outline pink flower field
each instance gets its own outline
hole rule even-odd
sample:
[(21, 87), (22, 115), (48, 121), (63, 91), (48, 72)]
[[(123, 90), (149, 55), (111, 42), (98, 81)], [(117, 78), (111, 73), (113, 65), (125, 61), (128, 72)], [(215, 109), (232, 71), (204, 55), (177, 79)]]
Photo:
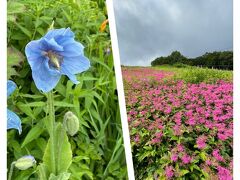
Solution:
[(188, 83), (183, 80), (173, 80), (174, 72), (161, 70), (150, 68), (122, 67), (130, 133), (136, 179), (211, 179), (228, 180), (232, 179), (232, 170), (233, 152), (232, 148), (233, 134), (233, 85), (231, 81), (224, 81), (220, 79), (216, 82), (211, 84), (203, 83), (196, 84)]

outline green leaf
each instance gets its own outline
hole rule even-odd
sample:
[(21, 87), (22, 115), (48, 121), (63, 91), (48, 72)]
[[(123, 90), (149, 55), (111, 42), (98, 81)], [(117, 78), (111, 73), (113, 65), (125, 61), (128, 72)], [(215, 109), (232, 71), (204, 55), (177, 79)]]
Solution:
[(10, 13), (7, 17), (7, 22), (15, 22), (16, 21), (16, 17), (14, 15), (10, 15)]
[(209, 174), (204, 171), (203, 169), (202, 171), (201, 171), (206, 179), (209, 179)]
[(31, 108), (28, 106), (24, 106), (26, 105), (21, 102), (19, 102), (18, 104), (17, 102), (17, 107), (24, 113), (33, 119), (36, 119)]
[(34, 126), (28, 133), (23, 142), (21, 146), (22, 148), (27, 144), (35, 139), (36, 139), (40, 136), (44, 129), (43, 130), (42, 123), (40, 122)]
[(49, 180), (68, 180), (70, 178), (71, 174), (72, 173), (63, 173), (59, 174), (58, 176), (56, 176), (53, 174), (50, 175)]
[(23, 13), (24, 9), (25, 11), (25, 7), (22, 3), (15, 1), (7, 1), (7, 12), (8, 16), (11, 14)]
[(37, 168), (37, 171), (39, 180), (46, 180), (48, 176), (49, 173), (47, 169), (46, 164), (45, 166), (42, 162)]
[(78, 165), (75, 164), (77, 163), (73, 163), (70, 168), (71, 172), (72, 172), (72, 176), (73, 176), (77, 179), (83, 179), (82, 176), (88, 176), (87, 180), (88, 179), (89, 179), (93, 180), (94, 178), (93, 179), (93, 174), (91, 170), (87, 165), (82, 163), (78, 163)]
[(90, 161), (90, 158), (87, 156), (77, 156), (73, 158), (73, 162), (80, 162), (81, 160), (85, 160), (89, 165)]
[(41, 107), (46, 106), (46, 103), (41, 101), (37, 102), (33, 102), (25, 104), (21, 105), (23, 106), (32, 107)]
[[(60, 123), (58, 123), (55, 130), (54, 139), (54, 149), (51, 149), (51, 147), (52, 139), (49, 139), (44, 155), (43, 160), (44, 163), (47, 167), (50, 173), (55, 171), (52, 169), (56, 169), (56, 175), (58, 175), (67, 171), (72, 162), (72, 152), (70, 143), (69, 143), (67, 135), (65, 131)], [(55, 156), (55, 167), (56, 168), (52, 167), (51, 158), (53, 156)], [(54, 154), (54, 155), (52, 154), (53, 152)]]
[(42, 95), (38, 95), (24, 94), (19, 94), (19, 96), (33, 99), (43, 98), (43, 96)]
[(21, 52), (16, 49), (17, 48), (12, 47), (8, 47), (7, 50), (7, 77), (9, 80), (11, 76), (18, 75), (18, 74), (15, 68), (17, 67), (15, 66), (20, 66), (20, 64), (24, 59), (24, 57)]
[(206, 161), (207, 159), (206, 153), (205, 152), (201, 152), (199, 155), (203, 161)]
[(187, 170), (181, 170), (180, 172), (180, 176), (183, 176), (187, 174), (188, 173), (190, 172)]
[(66, 102), (60, 101), (54, 101), (54, 106), (61, 107), (76, 107), (74, 105)]
[(31, 38), (32, 34), (30, 31), (21, 25), (17, 23), (15, 23), (18, 27), (19, 28), (20, 28), (22, 32), (30, 38)]

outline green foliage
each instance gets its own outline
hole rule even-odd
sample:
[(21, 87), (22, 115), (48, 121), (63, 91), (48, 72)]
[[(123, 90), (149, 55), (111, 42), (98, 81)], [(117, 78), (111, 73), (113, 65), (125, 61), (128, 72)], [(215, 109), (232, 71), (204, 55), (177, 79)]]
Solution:
[(19, 67), (21, 62), (23, 61), (24, 57), (21, 52), (16, 49), (12, 47), (8, 47), (7, 52), (7, 78), (9, 79), (13, 76), (19, 75), (18, 74), (16, 70), (16, 68), (18, 68)]
[[(43, 162), (46, 166), (47, 167), (49, 172), (56, 172), (56, 174), (58, 174), (65, 173), (68, 169), (72, 162), (72, 157), (71, 146), (68, 140), (68, 138), (66, 132), (63, 128), (61, 124), (58, 124), (56, 128), (55, 133), (53, 139), (50, 138), (46, 147), (43, 158)], [(51, 163), (53, 155), (54, 157), (55, 155), (55, 163), (57, 168), (53, 167)], [(54, 143), (54, 145), (53, 149), (50, 148), (52, 148), (49, 144)]]
[[(14, 170), (13, 179), (38, 179), (42, 180), (51, 179), (59, 179), (64, 180), (68, 178), (72, 180), (87, 179), (127, 179), (127, 175), (120, 116), (114, 70), (114, 66), (112, 54), (105, 53), (106, 49), (111, 47), (110, 36), (108, 28), (104, 32), (100, 32), (99, 28), (102, 22), (107, 19), (104, 1), (84, 0), (65, 0), (55, 1), (51, 0), (47, 1), (41, 0), (36, 1), (30, 0), (23, 0), (21, 1), (13, 0), (8, 2), (8, 47), (8, 76), (17, 84), (18, 88), (11, 97), (8, 102), (8, 106), (18, 114), (22, 122), (23, 131), (20, 136), (15, 130), (8, 130), (8, 168), (12, 162), (26, 154), (30, 154), (34, 156), (37, 162), (37, 166), (24, 171)], [(38, 91), (32, 79), (30, 68), (24, 56), (24, 50), (26, 45), (29, 41), (41, 38), (46, 32), (54, 20), (54, 28), (70, 27), (75, 34), (75, 39), (81, 42), (85, 47), (85, 55), (91, 60), (91, 68), (87, 71), (77, 76), (80, 83), (76, 85), (63, 76), (56, 87), (54, 93), (55, 118), (57, 123), (62, 123), (64, 115), (67, 111), (72, 111), (79, 118), (79, 130), (76, 135), (67, 137), (65, 131), (58, 125), (58, 132), (59, 137), (55, 137), (57, 142), (64, 144), (63, 148), (59, 149), (59, 145), (56, 144), (55, 153), (65, 160), (59, 160), (58, 174), (51, 174), (51, 167), (48, 162), (51, 156), (48, 139), (49, 139), (48, 130), (46, 123), (46, 115), (47, 111), (46, 100), (46, 96)], [(70, 148), (71, 146), (72, 158), (70, 156)]]
[(233, 77), (233, 75), (232, 71), (222, 70), (213, 69), (194, 67), (181, 64), (176, 64), (172, 66), (159, 66), (155, 67), (155, 68), (166, 71), (170, 71), (175, 73), (173, 77), (174, 80), (184, 80), (185, 82), (194, 83), (199, 83), (203, 82), (208, 83), (214, 83), (220, 80), (228, 81), (232, 81)]
[(231, 51), (216, 52), (208, 53), (208, 52), (201, 56), (194, 58), (187, 58), (182, 55), (181, 54), (181, 53), (177, 51), (173, 51), (170, 56), (164, 57), (159, 57), (152, 61), (150, 65), (155, 66), (167, 64), (171, 65), (178, 64), (184, 64), (188, 65), (193, 66), (205, 67), (218, 69), (233, 70), (233, 52)]

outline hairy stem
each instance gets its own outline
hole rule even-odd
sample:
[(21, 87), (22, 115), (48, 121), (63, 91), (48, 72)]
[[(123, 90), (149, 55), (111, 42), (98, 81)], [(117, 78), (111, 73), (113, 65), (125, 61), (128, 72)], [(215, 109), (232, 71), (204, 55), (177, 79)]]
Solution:
[(11, 165), (9, 173), (8, 180), (11, 180), (13, 172), (14, 167), (15, 165), (15, 161), (11, 163)]
[(56, 166), (55, 161), (56, 163), (55, 154), (55, 145), (54, 147), (55, 141), (54, 143), (55, 137), (54, 139), (55, 131), (55, 118), (54, 101), (53, 93), (51, 90), (48, 94), (47, 92), (47, 97), (48, 113), (48, 119), (49, 123), (48, 123), (50, 127), (49, 126), (49, 131), (51, 146), (51, 163), (52, 171), (53, 171), (52, 173), (56, 174), (56, 168), (55, 168)]

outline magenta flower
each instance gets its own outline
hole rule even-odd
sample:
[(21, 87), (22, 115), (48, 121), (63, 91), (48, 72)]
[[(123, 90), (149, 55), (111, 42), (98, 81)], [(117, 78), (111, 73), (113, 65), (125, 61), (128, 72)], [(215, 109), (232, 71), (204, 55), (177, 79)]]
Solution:
[(223, 162), (224, 160), (224, 158), (219, 154), (219, 150), (218, 149), (214, 149), (216, 150), (213, 150), (212, 155), (219, 161)]
[(229, 138), (228, 137), (227, 135), (222, 133), (218, 133), (218, 138), (223, 141), (224, 141)]
[(211, 164), (212, 166), (212, 162), (210, 160), (206, 160), (206, 164), (210, 166)]
[(183, 164), (187, 164), (190, 163), (192, 159), (189, 155), (185, 154), (184, 154), (181, 159), (183, 163)]
[(177, 147), (178, 151), (181, 152), (184, 150), (184, 146), (182, 144), (178, 144)]
[[(232, 82), (219, 81), (211, 84), (204, 83), (194, 84), (174, 80), (170, 77), (175, 73), (169, 73), (157, 69), (149, 68), (122, 68), (124, 80), (124, 84), (126, 95), (126, 101), (129, 119), (129, 128), (145, 133), (144, 137), (144, 141), (158, 151), (155, 152), (165, 153), (161, 151), (167, 151), (171, 152), (169, 159), (171, 163), (175, 164), (175, 162), (182, 161), (178, 164), (180, 169), (189, 169), (193, 160), (198, 159), (196, 152), (188, 144), (193, 142), (200, 151), (208, 147), (213, 150), (210, 157), (205, 162), (200, 161), (195, 164), (201, 169), (209, 166), (217, 168), (217, 164), (228, 170), (231, 176), (232, 168), (231, 170), (232, 154), (228, 154), (226, 159), (220, 154), (220, 148), (227, 148), (232, 147), (233, 127), (233, 97), (232, 99), (233, 87)], [(172, 172), (170, 163), (168, 167), (164, 168), (166, 178), (173, 178)], [(220, 172), (212, 171), (214, 177), (219, 174), (219, 178), (228, 173), (225, 169), (218, 168)], [(133, 146), (138, 146), (137, 149), (143, 149), (144, 144)], [(184, 132), (186, 142), (180, 138)], [(134, 143), (135, 133), (130, 136)], [(144, 163), (150, 163), (145, 158)], [(134, 151), (140, 154), (145, 152)], [(216, 147), (219, 147), (218, 152)], [(161, 162), (159, 165), (162, 166)]]
[(174, 171), (172, 166), (167, 166), (165, 169), (165, 173), (167, 177), (168, 178), (172, 178), (174, 175)]
[(199, 149), (204, 149), (206, 146), (206, 137), (205, 136), (202, 136), (198, 137), (196, 142)]
[(140, 136), (138, 135), (136, 135), (134, 139), (135, 142), (138, 143), (140, 142)]
[(176, 154), (172, 154), (171, 159), (171, 161), (176, 162), (178, 159), (178, 155)]
[(232, 180), (233, 178), (229, 170), (223, 167), (219, 166), (217, 168), (218, 172), (218, 176), (219, 180)]

